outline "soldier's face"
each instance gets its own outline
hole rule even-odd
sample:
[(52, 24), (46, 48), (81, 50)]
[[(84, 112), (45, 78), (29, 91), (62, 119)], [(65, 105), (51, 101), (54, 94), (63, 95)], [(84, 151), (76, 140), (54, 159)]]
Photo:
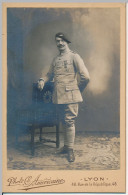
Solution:
[(68, 43), (61, 38), (57, 37), (56, 38), (56, 44), (58, 48), (60, 51), (64, 51), (68, 46)]

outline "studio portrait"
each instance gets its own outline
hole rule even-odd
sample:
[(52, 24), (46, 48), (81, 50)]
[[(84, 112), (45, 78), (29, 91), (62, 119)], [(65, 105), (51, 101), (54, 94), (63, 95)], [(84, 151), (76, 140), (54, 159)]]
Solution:
[(7, 9), (7, 169), (10, 170), (120, 170), (120, 66), (120, 10), (118, 7), (104, 8), (93, 7), (51, 8), (11, 7)]

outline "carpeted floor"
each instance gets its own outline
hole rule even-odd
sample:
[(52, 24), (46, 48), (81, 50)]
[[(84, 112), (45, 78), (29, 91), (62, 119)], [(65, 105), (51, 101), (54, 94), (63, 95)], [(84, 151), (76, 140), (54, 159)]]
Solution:
[[(19, 145), (15, 149), (14, 142), (14, 138), (10, 136), (8, 139), (8, 169), (13, 170), (11, 169), (20, 170), (115, 170), (120, 168), (120, 140), (119, 135), (115, 134), (94, 134), (80, 133), (76, 135), (75, 145), (74, 149), (76, 158), (75, 162), (71, 163), (67, 162), (67, 155), (65, 154), (58, 155), (56, 147), (54, 143), (39, 143), (39, 135), (37, 134), (35, 138), (35, 156), (33, 157), (31, 156), (30, 147), (30, 136), (26, 135), (21, 136), (19, 141)], [(55, 135), (56, 134), (50, 133), (45, 135), (46, 138), (50, 138), (54, 139)], [(60, 136), (61, 144), (61, 148), (63, 145), (63, 133)]]

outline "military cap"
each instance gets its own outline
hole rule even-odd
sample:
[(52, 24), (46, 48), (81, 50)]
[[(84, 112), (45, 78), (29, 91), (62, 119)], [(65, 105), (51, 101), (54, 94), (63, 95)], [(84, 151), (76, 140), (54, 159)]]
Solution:
[(65, 35), (64, 33), (60, 32), (56, 34), (55, 37), (56, 38), (57, 37), (61, 38), (68, 43), (71, 43)]

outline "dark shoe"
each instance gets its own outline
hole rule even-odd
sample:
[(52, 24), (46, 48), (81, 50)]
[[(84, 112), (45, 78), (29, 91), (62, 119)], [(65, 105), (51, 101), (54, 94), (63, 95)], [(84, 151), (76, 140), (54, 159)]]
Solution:
[(75, 161), (75, 157), (74, 154), (73, 149), (68, 149), (68, 161), (70, 162), (74, 162)]
[(65, 146), (63, 147), (59, 150), (58, 149), (57, 154), (64, 154), (68, 153), (68, 148)]

